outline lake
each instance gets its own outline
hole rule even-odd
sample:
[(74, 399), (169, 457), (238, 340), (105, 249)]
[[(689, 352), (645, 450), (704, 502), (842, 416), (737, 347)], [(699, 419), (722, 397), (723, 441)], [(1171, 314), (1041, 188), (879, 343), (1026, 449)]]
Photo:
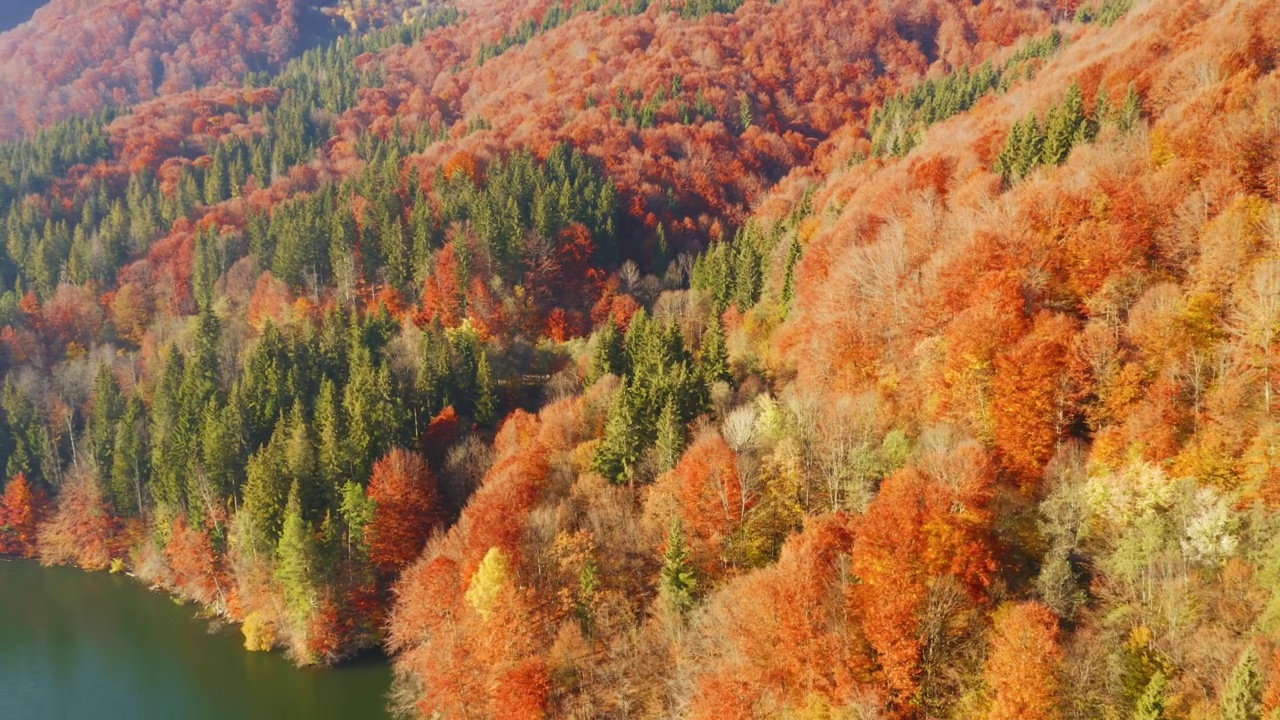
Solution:
[(261, 718), (387, 718), (384, 696), (392, 680), (389, 664), (381, 657), (335, 669), (296, 669), (280, 654), (246, 652), (236, 626), (210, 633), (210, 622), (194, 618), (196, 605), (179, 606), (166, 595), (151, 592), (130, 578), (63, 568), (43, 568), (31, 561), (0, 562), (0, 718), (174, 718), (183, 720)]

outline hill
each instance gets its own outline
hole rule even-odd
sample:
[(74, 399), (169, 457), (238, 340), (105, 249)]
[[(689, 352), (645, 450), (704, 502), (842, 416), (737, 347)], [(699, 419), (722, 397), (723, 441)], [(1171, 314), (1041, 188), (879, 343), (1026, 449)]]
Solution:
[[(0, 551), (95, 568), (117, 565), (242, 624), (249, 649), (285, 648), (299, 664), (330, 664), (379, 643), (396, 654), (398, 710), (429, 717), (1260, 717), (1276, 707), (1274, 368), (1280, 233), (1279, 18), (1266, 2), (824, 2), (592, 2), (225, 6), (187, 1), (166, 22), (215, 27), (208, 44), (122, 26), (46, 87), (58, 124), (27, 117), (28, 139), (0, 146), (0, 319), (4, 369)], [(92, 6), (55, 2), (31, 24), (0, 37), (10, 63), (31, 63)], [(109, 100), (91, 65), (156, 52), (172, 85), (122, 69)], [(341, 38), (298, 31), (307, 17)]]

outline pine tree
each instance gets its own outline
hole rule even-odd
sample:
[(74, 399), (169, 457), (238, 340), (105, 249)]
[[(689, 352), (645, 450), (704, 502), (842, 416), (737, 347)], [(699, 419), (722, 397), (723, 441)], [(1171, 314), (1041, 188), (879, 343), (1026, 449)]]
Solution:
[(1163, 672), (1158, 671), (1149, 681), (1145, 690), (1139, 699), (1135, 708), (1133, 720), (1163, 720), (1166, 703), (1166, 691), (1168, 683), (1167, 679)]
[(710, 386), (720, 381), (729, 382), (732, 376), (729, 371), (728, 359), (722, 322), (719, 316), (715, 315), (711, 319), (703, 335), (699, 358), (699, 368), (706, 384)]
[(638, 422), (633, 391), (626, 382), (616, 393), (607, 417), (604, 437), (593, 458), (593, 469), (612, 482), (619, 483), (630, 479), (633, 467), (640, 454), (643, 444), (641, 432)]
[(587, 379), (588, 383), (593, 383), (605, 374), (621, 375), (626, 372), (626, 353), (623, 343), (623, 338), (612, 316), (599, 332), (596, 337), (594, 350), (588, 370)]
[(481, 351), (477, 366), (475, 386), (477, 390), (477, 397), (475, 405), (476, 420), (482, 427), (493, 427), (499, 417), (499, 401), (488, 358), (487, 352)]
[(1222, 720), (1262, 720), (1262, 683), (1259, 668), (1260, 663), (1257, 649), (1251, 644), (1245, 651), (1231, 675), (1223, 692), (1221, 712)]
[(698, 583), (689, 553), (680, 519), (676, 518), (673, 522), (668, 535), (663, 560), (660, 590), (662, 599), (674, 610), (682, 614), (691, 609), (697, 599)]
[(114, 374), (109, 366), (105, 364), (100, 366), (94, 380), (93, 405), (89, 423), (89, 450), (100, 477), (105, 483), (110, 477), (114, 461), (116, 434), (116, 427), (124, 414), (125, 402)]
[(143, 486), (147, 475), (148, 449), (146, 443), (146, 409), (141, 400), (134, 396), (126, 403), (124, 413), (115, 431), (111, 472), (111, 495), (116, 511), (124, 516), (139, 516), (144, 508)]
[(1141, 99), (1135, 84), (1131, 83), (1128, 87), (1124, 101), (1117, 116), (1117, 125), (1123, 131), (1127, 132), (1136, 127), (1142, 116), (1142, 108)]
[(278, 565), (275, 574), (282, 587), (286, 606), (291, 617), (297, 623), (304, 623), (316, 605), (316, 591), (313, 579), (317, 571), (317, 552), (316, 539), (309, 523), (303, 518), (303, 507), (299, 482), (295, 480), (289, 490), (277, 552)]
[(669, 398), (663, 408), (658, 420), (656, 434), (656, 451), (660, 471), (665, 472), (672, 470), (676, 465), (684, 451), (687, 441), (686, 428), (679, 415), (674, 398)]

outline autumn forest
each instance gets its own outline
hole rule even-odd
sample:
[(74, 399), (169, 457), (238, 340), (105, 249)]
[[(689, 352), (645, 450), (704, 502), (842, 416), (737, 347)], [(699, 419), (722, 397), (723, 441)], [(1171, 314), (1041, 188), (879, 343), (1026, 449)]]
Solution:
[(282, 652), (299, 665), (333, 666), (378, 648), (394, 663), (393, 712), (417, 718), (1280, 719), (1280, 237), (1280, 5), (1252, 0), (50, 0), (0, 40), (0, 555), (125, 574), (239, 627), (246, 650)]

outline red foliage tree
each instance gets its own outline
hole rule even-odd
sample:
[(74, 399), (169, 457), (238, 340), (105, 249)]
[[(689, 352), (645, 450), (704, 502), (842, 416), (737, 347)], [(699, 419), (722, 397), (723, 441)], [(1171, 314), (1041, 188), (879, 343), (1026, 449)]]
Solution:
[(36, 553), (37, 530), (48, 510), (48, 502), (43, 490), (33, 487), (24, 474), (19, 473), (6, 485), (4, 494), (0, 501), (0, 555), (15, 555), (23, 557), (33, 557)]
[(435, 478), (420, 454), (395, 447), (374, 466), (368, 490), (369, 497), (376, 502), (374, 518), (366, 531), (372, 561), (379, 570), (389, 575), (398, 573), (419, 555), (431, 534), (443, 524), (444, 518)]
[(854, 588), (850, 598), (864, 618), (866, 637), (876, 652), (882, 679), (899, 710), (913, 706), (920, 688), (926, 639), (922, 625), (926, 603), (933, 589), (946, 580), (957, 584), (979, 603), (996, 567), (992, 545), (990, 504), (993, 480), (990, 464), (977, 444), (966, 444), (947, 454), (934, 456), (917, 467), (909, 467), (888, 478), (866, 512), (852, 555), (853, 570), (863, 582)]

